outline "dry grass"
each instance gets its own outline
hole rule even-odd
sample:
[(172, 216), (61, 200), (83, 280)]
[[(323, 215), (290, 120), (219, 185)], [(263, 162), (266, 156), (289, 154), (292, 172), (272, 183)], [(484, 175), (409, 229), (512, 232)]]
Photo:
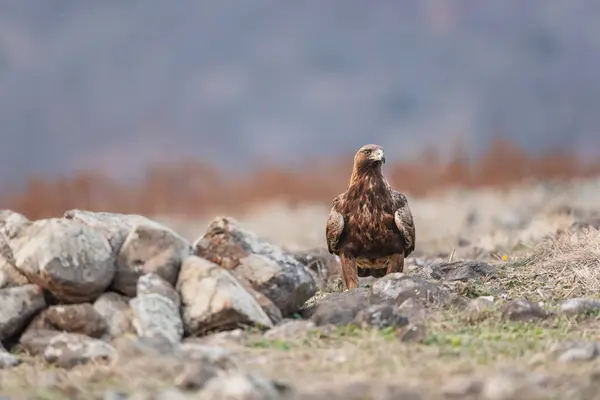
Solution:
[[(269, 201), (282, 201), (293, 207), (305, 203), (330, 203), (331, 199), (345, 188), (350, 174), (352, 153), (335, 160), (307, 160), (302, 169), (288, 169), (276, 166), (267, 166), (254, 171), (246, 171), (235, 176), (226, 176), (211, 166), (201, 162), (189, 161), (168, 165), (158, 165), (150, 169), (144, 178), (134, 185), (125, 185), (114, 179), (89, 171), (84, 171), (59, 179), (50, 179), (42, 175), (30, 178), (23, 190), (0, 193), (0, 207), (12, 209), (33, 218), (61, 215), (65, 210), (73, 208), (108, 211), (141, 213), (147, 215), (166, 215), (205, 216), (217, 213), (245, 210)], [(517, 147), (503, 140), (495, 140), (482, 157), (469, 159), (460, 148), (453, 156), (443, 159), (431, 148), (408, 162), (390, 162), (385, 169), (391, 184), (414, 197), (436, 194), (451, 188), (473, 188), (500, 187), (542, 180), (563, 180), (600, 175), (600, 163), (585, 163), (568, 151), (550, 152), (537, 156), (529, 155)]]

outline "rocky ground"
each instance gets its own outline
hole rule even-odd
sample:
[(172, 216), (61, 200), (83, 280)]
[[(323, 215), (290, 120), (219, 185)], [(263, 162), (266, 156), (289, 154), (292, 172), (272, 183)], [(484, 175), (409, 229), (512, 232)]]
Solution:
[(405, 271), (378, 279), (362, 279), (360, 288), (342, 293), (337, 258), (327, 254), (321, 237), (328, 206), (303, 206), (294, 210), (274, 206), (249, 215), (212, 218), (206, 224), (168, 218), (69, 210), (62, 217), (32, 221), (8, 209), (0, 212), (0, 394), (11, 399), (414, 399), (600, 399), (600, 226), (599, 182), (589, 181), (563, 185), (540, 184), (504, 191), (453, 192), (436, 198), (411, 201), (417, 225), (417, 251), (407, 259)]

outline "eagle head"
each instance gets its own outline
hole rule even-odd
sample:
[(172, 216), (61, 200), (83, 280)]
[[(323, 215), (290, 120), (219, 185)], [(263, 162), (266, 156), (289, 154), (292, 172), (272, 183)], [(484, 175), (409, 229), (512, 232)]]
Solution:
[(375, 144), (368, 144), (361, 147), (356, 153), (354, 159), (354, 165), (355, 169), (359, 168), (360, 169), (378, 167), (385, 163), (385, 156), (383, 147)]

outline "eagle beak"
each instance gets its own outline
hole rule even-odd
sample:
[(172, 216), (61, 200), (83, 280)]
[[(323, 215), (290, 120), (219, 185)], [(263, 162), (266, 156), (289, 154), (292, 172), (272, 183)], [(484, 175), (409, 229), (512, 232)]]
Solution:
[(372, 159), (376, 161), (380, 161), (383, 163), (385, 163), (385, 157), (384, 152), (382, 149), (378, 149), (371, 157)]

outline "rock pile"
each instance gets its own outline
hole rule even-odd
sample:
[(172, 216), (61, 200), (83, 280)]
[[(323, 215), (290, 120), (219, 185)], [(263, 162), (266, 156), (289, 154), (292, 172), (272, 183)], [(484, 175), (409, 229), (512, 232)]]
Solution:
[[(0, 342), (7, 346), (16, 343), (32, 354), (43, 356), (46, 361), (67, 368), (96, 359), (113, 360), (118, 354), (114, 341), (132, 334), (140, 340), (157, 341), (173, 346), (182, 346), (183, 339), (203, 336), (211, 332), (250, 326), (268, 329), (299, 310), (317, 292), (317, 284), (307, 265), (293, 255), (246, 231), (234, 219), (218, 217), (210, 224), (206, 232), (194, 245), (169, 228), (142, 216), (74, 210), (67, 211), (62, 217), (30, 221), (23, 215), (4, 209), (0, 214)], [(0, 346), (0, 367), (16, 366), (20, 361)]]

